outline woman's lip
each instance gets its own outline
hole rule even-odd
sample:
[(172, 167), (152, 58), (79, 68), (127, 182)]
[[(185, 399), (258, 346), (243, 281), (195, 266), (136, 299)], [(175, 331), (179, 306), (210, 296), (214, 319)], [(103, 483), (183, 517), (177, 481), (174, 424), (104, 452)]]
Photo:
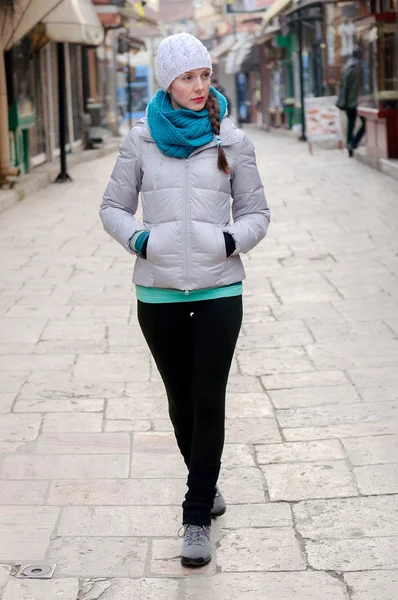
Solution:
[(204, 97), (199, 97), (194, 99), (191, 101), (198, 102), (202, 102), (204, 99)]

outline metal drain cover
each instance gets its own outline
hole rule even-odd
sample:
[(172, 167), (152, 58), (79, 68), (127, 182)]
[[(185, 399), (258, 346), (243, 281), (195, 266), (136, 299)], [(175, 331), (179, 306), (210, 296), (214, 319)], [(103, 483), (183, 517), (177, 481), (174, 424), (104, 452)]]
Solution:
[(57, 564), (22, 564), (15, 578), (43, 579), (50, 579), (53, 575)]

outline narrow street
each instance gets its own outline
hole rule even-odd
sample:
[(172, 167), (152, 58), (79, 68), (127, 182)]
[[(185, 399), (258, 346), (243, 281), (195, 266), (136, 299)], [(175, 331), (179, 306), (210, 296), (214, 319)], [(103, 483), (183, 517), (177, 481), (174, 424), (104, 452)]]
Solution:
[[(0, 600), (225, 600), (397, 600), (398, 580), (398, 182), (347, 157), (345, 153), (315, 147), (311, 157), (306, 146), (289, 137), (246, 128), (257, 148), (257, 157), (272, 214), (268, 238), (244, 260), (247, 271), (244, 293), (245, 317), (231, 374), (227, 402), (226, 442), (220, 486), (229, 507), (225, 516), (213, 523), (214, 558), (207, 567), (194, 571), (181, 568), (179, 531), (186, 473), (170, 427), (162, 384), (138, 326), (131, 274), (134, 259), (103, 232), (97, 210), (115, 160), (115, 154), (71, 169), (73, 184), (49, 185), (0, 216)], [(56, 563), (53, 579), (41, 581), (9, 577), (21, 563)]]

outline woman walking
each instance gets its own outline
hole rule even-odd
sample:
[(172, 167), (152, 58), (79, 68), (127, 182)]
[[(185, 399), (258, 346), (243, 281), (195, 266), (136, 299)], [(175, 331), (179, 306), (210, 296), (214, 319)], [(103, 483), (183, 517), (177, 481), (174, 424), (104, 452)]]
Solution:
[[(225, 502), (217, 487), (224, 441), (226, 384), (242, 320), (242, 281), (245, 276), (240, 254), (250, 252), (266, 234), (270, 215), (257, 167), (252, 143), (226, 116), (227, 100), (211, 86), (211, 58), (205, 46), (195, 37), (184, 33), (168, 37), (160, 44), (157, 56), (157, 76), (160, 89), (148, 105), (147, 117), (134, 126), (123, 143), (100, 209), (104, 229), (136, 258), (133, 280), (136, 285), (139, 323), (165, 385), (171, 418), (178, 446), (188, 469), (187, 491), (183, 505), (184, 536), (181, 557), (182, 565), (201, 566), (211, 561), (210, 517), (221, 516), (226, 510)], [(140, 191), (143, 214), (142, 225), (135, 217)], [(232, 196), (233, 223), (230, 222), (230, 200)]]

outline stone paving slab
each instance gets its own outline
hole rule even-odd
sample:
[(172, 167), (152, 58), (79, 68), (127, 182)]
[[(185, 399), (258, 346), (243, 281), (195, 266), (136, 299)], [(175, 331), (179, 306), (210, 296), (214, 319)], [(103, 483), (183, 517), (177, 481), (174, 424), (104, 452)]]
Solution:
[(81, 479), (72, 481), (63, 480), (53, 481), (48, 493), (47, 504), (59, 506), (65, 505), (76, 506), (82, 505), (91, 506), (106, 506), (163, 505), (180, 505), (181, 499), (186, 491), (186, 484), (184, 479), (124, 479), (106, 480), (102, 479), (94, 480)]
[(293, 528), (286, 527), (280, 529), (275, 527), (263, 529), (257, 526), (251, 529), (241, 527), (238, 531), (225, 533), (218, 545), (217, 556), (217, 563), (221, 572), (270, 571), (300, 571), (306, 569), (306, 561), (302, 553)]
[(105, 536), (137, 536), (141, 537), (150, 536), (174, 536), (180, 527), (178, 512), (173, 506), (158, 506), (136, 506), (130, 511), (124, 506), (96, 506), (92, 507), (72, 506), (63, 508), (57, 527), (57, 535), (69, 537), (78, 536), (98, 537)]
[(398, 464), (378, 464), (376, 465), (367, 465), (354, 468), (353, 472), (358, 485), (358, 488), (361, 494), (366, 495), (389, 494), (398, 494)]
[(215, 598), (219, 600), (285, 600), (289, 598), (301, 597), (307, 600), (348, 600), (348, 596), (344, 584), (326, 573), (304, 572), (298, 572), (290, 573), (285, 572), (281, 573), (260, 573), (242, 574), (226, 573), (218, 574), (211, 579), (206, 578), (190, 579), (187, 589), (186, 600), (211, 600)]
[(283, 429), (283, 435), (287, 441), (299, 441), (318, 440), (334, 438), (358, 437), (367, 437), (370, 435), (376, 435), (395, 434), (398, 430), (398, 419), (393, 419), (367, 422), (344, 423), (326, 426), (286, 428)]
[(0, 537), (1, 541), (0, 554), (0, 560), (9, 562), (18, 561), (41, 560), (45, 557), (50, 538), (56, 524), (59, 515), (59, 511), (58, 507), (29, 506), (0, 506)]
[(306, 548), (309, 565), (317, 570), (331, 570), (341, 572), (382, 569), (397, 569), (398, 561), (397, 557), (398, 547), (398, 537), (367, 537), (360, 539), (351, 539), (316, 541), (310, 541), (306, 543)]
[(286, 428), (305, 427), (311, 418), (312, 426), (325, 426), (343, 423), (357, 422), (364, 423), (375, 421), (394, 419), (398, 417), (398, 406), (396, 402), (390, 403), (362, 403), (346, 405), (340, 405), (337, 411), (334, 405), (303, 407), (293, 409), (277, 410), (277, 417), (282, 427)]
[(397, 531), (398, 521), (398, 496), (383, 496), (373, 497), (321, 500), (311, 500), (299, 503), (293, 506), (293, 513), (298, 532), (305, 538), (309, 538), (313, 540), (354, 538), (365, 537), (389, 537)]
[(46, 600), (46, 598), (56, 598), (62, 600), (76, 600), (79, 589), (79, 584), (78, 579), (66, 578), (64, 579), (61, 578), (48, 581), (41, 581), (31, 580), (27, 581), (21, 580), (11, 580), (8, 584), (6, 589), (1, 600)]
[(389, 385), (381, 385), (369, 387), (363, 387), (359, 386), (357, 387), (358, 391), (364, 402), (381, 402), (385, 401), (389, 402), (393, 401), (398, 402), (398, 390), (397, 386), (393, 384)]
[(278, 442), (276, 441), (283, 441), (275, 418), (252, 418), (236, 419), (227, 419), (226, 424), (226, 442), (232, 442), (235, 440), (239, 440), (245, 443)]
[(69, 454), (78, 454), (82, 455), (93, 454), (130, 454), (130, 438), (128, 434), (124, 433), (57, 433), (55, 434), (43, 433), (38, 442), (35, 453), (47, 455), (58, 454), (62, 455)]
[(343, 438), (341, 441), (352, 464), (357, 466), (384, 463), (398, 463), (398, 434), (393, 435), (379, 436), (372, 436), (357, 438)]
[[(318, 149), (312, 157), (303, 145), (254, 129), (245, 128), (252, 136), (273, 216), (268, 239), (243, 259), (248, 276), (244, 284), (244, 321), (227, 389), (226, 440), (220, 483), (229, 511), (212, 526), (213, 559), (208, 567), (194, 571), (184, 569), (179, 562), (181, 513), (187, 472), (175, 443), (163, 386), (139, 327), (131, 274), (134, 260), (103, 232), (98, 216), (99, 202), (114, 162), (113, 156), (73, 168), (72, 184), (47, 188), (2, 214), (0, 229), (0, 534), (0, 600), (126, 600), (288, 600), (395, 600), (397, 567), (398, 295), (396, 182), (347, 159), (340, 151)], [(50, 581), (15, 580), (15, 567), (23, 561), (56, 561), (55, 577)]]
[(63, 413), (46, 414), (43, 419), (42, 433), (89, 433), (102, 432), (103, 416), (101, 413), (91, 413), (80, 412), (67, 414)]
[(268, 374), (261, 379), (265, 389), (269, 391), (283, 389), (287, 389), (292, 390), (291, 394), (301, 393), (299, 388), (316, 387), (324, 387), (346, 385), (350, 382), (344, 371), (335, 371), (310, 371), (299, 373), (290, 372), (286, 373)]
[(286, 463), (261, 465), (268, 487), (269, 494), (271, 501), (297, 501), (312, 498), (330, 498), (355, 496), (359, 494), (353, 476), (348, 465), (342, 460), (335, 461)]
[(134, 598), (134, 600), (159, 600), (159, 598), (164, 598), (168, 600), (179, 600), (180, 596), (179, 591), (179, 583), (177, 580), (161, 578), (149, 578), (145, 578), (127, 579), (115, 578), (105, 581), (91, 579), (83, 580), (79, 595), (79, 600), (96, 600), (100, 597), (103, 600), (124, 600), (127, 598)]
[(127, 478), (129, 470), (129, 456), (120, 454), (112, 455), (47, 455), (19, 455), (15, 454), (6, 456), (0, 469), (0, 479), (52, 480), (61, 477), (67, 479), (85, 478), (90, 479), (105, 478), (103, 479)]
[(49, 484), (47, 481), (8, 481), (2, 480), (0, 484), (0, 505), (23, 505), (32, 506), (36, 505), (41, 506), (45, 504), (45, 500)]
[(257, 467), (238, 467), (232, 468), (227, 466), (221, 471), (220, 478), (220, 484), (222, 488), (223, 495), (229, 499), (229, 503), (234, 504), (251, 504), (264, 503), (266, 496), (266, 483), (262, 473)]
[(11, 410), (14, 401), (17, 395), (17, 393), (13, 393), (9, 392), (10, 393), (0, 393), (0, 413), (9, 413)]
[(30, 441), (35, 439), (39, 432), (41, 421), (40, 417), (36, 415), (18, 415), (9, 413), (1, 416), (0, 423), (0, 439), (6, 441)]
[(263, 393), (229, 393), (227, 398), (226, 409), (226, 415), (228, 419), (274, 417), (274, 408), (268, 397)]
[(100, 577), (110, 578), (115, 577), (128, 577), (143, 576), (148, 545), (147, 541), (136, 537), (129, 537), (125, 531), (122, 537), (83, 536), (75, 537), (71, 536), (65, 537), (58, 537), (50, 542), (46, 557), (49, 562), (57, 565), (54, 577), (76, 577), (80, 578), (87, 577), (93, 578)]
[(258, 464), (286, 463), (290, 462), (301, 463), (332, 459), (337, 460), (344, 459), (345, 455), (344, 451), (339, 440), (322, 440), (318, 441), (274, 444), (267, 444), (255, 446)]
[(222, 520), (222, 528), (228, 530), (232, 529), (260, 527), (264, 528), (271, 527), (288, 527), (293, 525), (291, 510), (289, 504), (281, 503), (272, 505), (269, 503), (267, 504), (248, 504), (230, 505), (227, 512)]
[(351, 590), (352, 600), (395, 600), (398, 587), (398, 571), (391, 570), (385, 571), (354, 572), (345, 574), (344, 579)]
[(268, 393), (276, 409), (301, 408), (325, 405), (329, 406), (337, 404), (354, 404), (361, 400), (357, 390), (353, 385), (336, 385), (334, 386), (320, 386), (269, 390)]

